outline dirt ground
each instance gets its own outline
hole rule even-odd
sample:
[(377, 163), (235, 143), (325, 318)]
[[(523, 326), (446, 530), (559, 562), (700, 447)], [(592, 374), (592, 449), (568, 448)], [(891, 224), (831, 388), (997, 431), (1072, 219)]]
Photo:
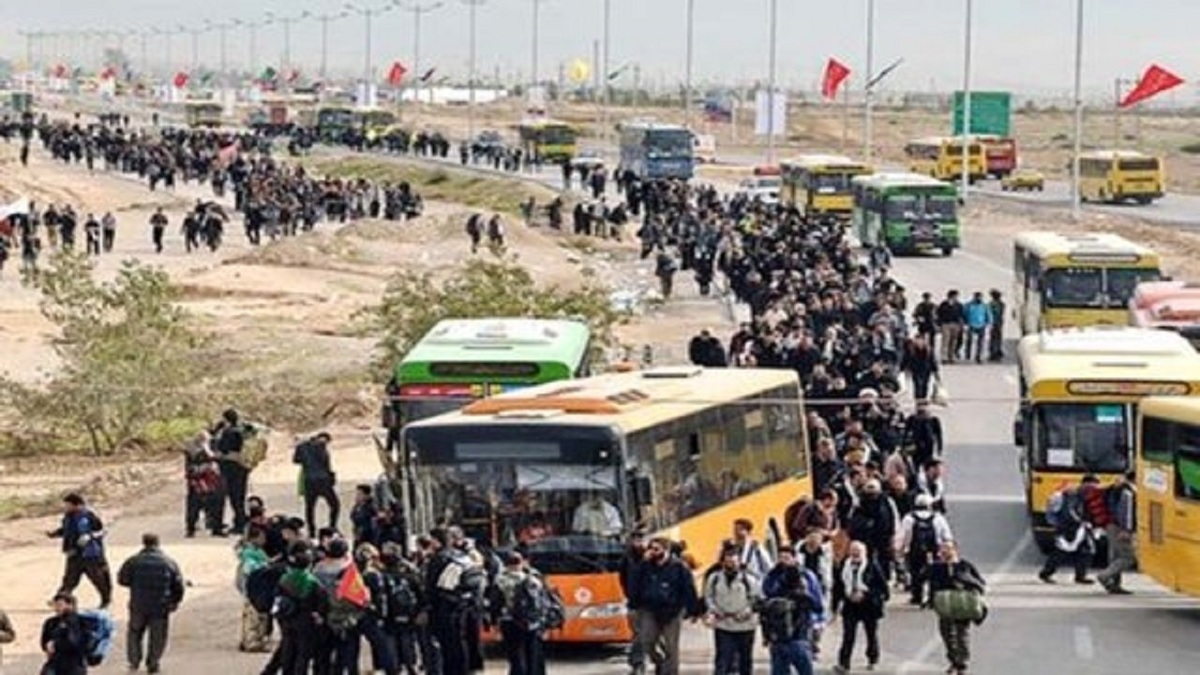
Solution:
[[(43, 202), (70, 202), (85, 213), (111, 211), (118, 216), (117, 254), (100, 258), (97, 274), (111, 276), (121, 260), (132, 257), (162, 265), (183, 288), (185, 305), (232, 347), (258, 355), (264, 373), (290, 373), (300, 380), (361, 377), (371, 356), (370, 340), (347, 336), (350, 315), (378, 298), (388, 274), (398, 269), (439, 270), (470, 255), (462, 226), (468, 210), (452, 203), (429, 202), (424, 217), (406, 224), (366, 220), (336, 230), (325, 224), (315, 233), (254, 250), (246, 244), (236, 224), (220, 252), (186, 255), (177, 229), (182, 211), (207, 191), (184, 185), (173, 194), (155, 193), (128, 179), (51, 163), (37, 151), (28, 170), (15, 164), (14, 148), (0, 147), (0, 186)], [(179, 675), (207, 673), (216, 662), (232, 675), (257, 672), (263, 658), (238, 654), (235, 649), (239, 601), (233, 587), (233, 557), (228, 539), (182, 539), (180, 465), (178, 459), (90, 461), (75, 458), (27, 459), (0, 458), (0, 500), (16, 498), (53, 503), (55, 493), (83, 487), (112, 526), (110, 560), (116, 565), (133, 551), (142, 531), (161, 533), (167, 551), (180, 562), (190, 583), (188, 599), (173, 628), (169, 672)], [(38, 659), (34, 631), (46, 613), (46, 601), (58, 582), (60, 554), (41, 534), (54, 525), (53, 517), (6, 520), (0, 529), (0, 605), (14, 618), (20, 637), (5, 656), (9, 673), (34, 672)], [(585, 265), (616, 291), (646, 289), (652, 282), (648, 264), (639, 261), (631, 243), (582, 247), (563, 236), (510, 224), (511, 247), (543, 282), (567, 285), (578, 283)], [(1166, 254), (1168, 270), (1179, 278), (1200, 278), (1200, 236), (1090, 213), (1081, 225), (1056, 212), (981, 200), (967, 213), (967, 226), (1004, 234), (1034, 227), (1059, 230), (1108, 229), (1142, 241)], [(7, 347), (0, 355), (0, 370), (25, 382), (55, 368), (50, 328), (38, 314), (35, 293), (21, 285), (10, 269), (0, 281), (0, 332)], [(687, 338), (705, 326), (727, 331), (728, 314), (716, 300), (698, 298), (685, 280), (681, 298), (635, 318), (620, 330), (621, 340), (636, 351), (650, 344), (659, 363), (682, 362)], [(371, 421), (363, 420), (334, 427), (335, 466), (345, 495), (355, 482), (372, 479), (380, 471), (369, 435)], [(296, 511), (295, 476), (286, 451), (295, 435), (312, 429), (276, 430), (269, 459), (253, 476), (252, 486), (274, 510)], [(146, 220), (157, 205), (169, 211), (172, 227), (164, 255), (153, 254)], [(121, 640), (116, 654), (99, 673), (122, 672)], [(86, 583), (80, 593), (85, 605), (94, 605), (96, 597)], [(117, 617), (123, 619), (125, 594), (117, 593)], [(365, 387), (362, 394), (369, 401), (375, 392)]]

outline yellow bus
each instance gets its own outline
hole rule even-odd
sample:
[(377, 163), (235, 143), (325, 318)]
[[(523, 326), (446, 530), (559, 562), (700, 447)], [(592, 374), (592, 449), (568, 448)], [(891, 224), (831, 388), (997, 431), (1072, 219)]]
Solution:
[(1080, 155), (1080, 176), (1079, 187), (1081, 200), (1110, 203), (1118, 203), (1129, 201), (1144, 205), (1164, 196), (1166, 189), (1163, 159), (1133, 151), (1116, 151), (1108, 150), (1087, 152)]
[(1139, 570), (1170, 590), (1193, 596), (1200, 596), (1200, 400), (1153, 397), (1143, 400), (1140, 406), (1137, 439), (1137, 545)]
[[(946, 181), (960, 180), (963, 170), (963, 141), (961, 137), (929, 137), (911, 140), (905, 147), (905, 154), (909, 161), (909, 171)], [(988, 173), (987, 160), (984, 145), (977, 139), (972, 139), (967, 150), (969, 179), (971, 183), (986, 178)]]
[(851, 182), (854, 177), (873, 173), (873, 169), (868, 165), (840, 155), (823, 155), (813, 154), (799, 156), (781, 163), (783, 185), (782, 198), (785, 203), (798, 209), (805, 218), (831, 217), (844, 221), (850, 220), (853, 212), (853, 194)]
[(536, 157), (547, 163), (562, 163), (570, 161), (576, 154), (578, 133), (574, 127), (564, 122), (539, 118), (526, 120), (518, 125), (518, 133), (523, 151), (527, 156)]
[(1129, 469), (1136, 409), (1139, 400), (1150, 395), (1186, 396), (1200, 394), (1200, 358), (1185, 338), (1171, 332), (1125, 327), (1096, 327), (1050, 331), (1024, 337), (1018, 346), (1020, 407), (1014, 425), (1014, 442), (1021, 450), (1019, 462), (1024, 481), (1027, 507), (1037, 543), (1045, 548), (1053, 545), (1053, 530), (1044, 519), (1049, 496), (1066, 485), (1077, 485), (1085, 474), (1094, 474), (1106, 483)]
[(1054, 328), (1100, 325), (1128, 325), (1128, 305), (1138, 283), (1161, 279), (1160, 258), (1156, 252), (1117, 235), (1108, 233), (1064, 234), (1032, 231), (1018, 234), (1014, 241), (1014, 291), (1012, 299), (1013, 312), (1023, 335)]
[(224, 108), (220, 103), (209, 101), (188, 101), (185, 105), (185, 120), (188, 126), (193, 129), (204, 128), (214, 128), (222, 125)]
[(414, 532), (423, 532), (441, 522), (456, 522), (486, 550), (522, 550), (561, 595), (566, 606), (567, 625), (548, 636), (562, 642), (624, 643), (631, 639), (617, 573), (625, 548), (624, 537), (637, 526), (685, 543), (700, 561), (714, 561), (736, 518), (751, 518), (757, 534), (773, 531), (772, 523), (794, 500), (812, 493), (800, 382), (793, 371), (764, 369), (704, 369), (689, 367), (607, 374), (580, 380), (549, 383), (477, 401), (458, 411), (406, 425), (402, 439), (406, 460), (399, 487)]

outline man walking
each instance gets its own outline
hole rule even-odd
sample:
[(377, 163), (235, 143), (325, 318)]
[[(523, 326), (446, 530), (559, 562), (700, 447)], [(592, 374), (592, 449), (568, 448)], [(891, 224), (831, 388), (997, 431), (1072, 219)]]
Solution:
[(62, 549), (66, 557), (65, 569), (59, 593), (71, 594), (77, 587), (85, 574), (100, 594), (100, 609), (106, 609), (111, 602), (112, 592), (111, 574), (105, 553), (104, 540), (106, 534), (102, 520), (87, 507), (84, 498), (76, 493), (69, 493), (63, 498), (64, 514), (59, 528), (48, 533), (49, 538), (62, 538)]
[(523, 557), (517, 552), (509, 552), (505, 561), (505, 568), (497, 576), (492, 588), (494, 624), (499, 626), (505, 654), (509, 664), (508, 675), (546, 675), (542, 633), (547, 627), (546, 599), (549, 595), (544, 581), (536, 571), (528, 568)]
[(322, 432), (297, 445), (294, 452), (293, 463), (301, 466), (301, 481), (305, 506), (305, 515), (310, 538), (316, 537), (315, 509), (318, 498), (324, 500), (329, 510), (329, 527), (336, 531), (340, 512), (340, 500), (336, 491), (336, 476), (331, 467), (331, 460), (328, 446), (332, 437), (326, 432)]
[(177, 609), (184, 596), (184, 582), (177, 563), (161, 551), (159, 536), (148, 532), (142, 536), (143, 549), (124, 562), (118, 574), (118, 584), (130, 588), (129, 619), (127, 637), (127, 657), (129, 669), (136, 672), (143, 660), (143, 636), (149, 631), (149, 643), (144, 657), (148, 673), (159, 673), (161, 660), (167, 646), (169, 623), (169, 615)]
[(1097, 575), (1097, 579), (1108, 593), (1116, 595), (1126, 595), (1132, 593), (1122, 586), (1122, 573), (1133, 569), (1136, 564), (1134, 544), (1136, 532), (1136, 501), (1135, 476), (1132, 471), (1117, 479), (1104, 493), (1112, 519), (1106, 526), (1105, 531), (1109, 549), (1109, 565)]
[(245, 504), (248, 485), (249, 471), (242, 463), (242, 454), (245, 444), (245, 433), (236, 410), (228, 409), (222, 415), (222, 419), (211, 432), (215, 453), (218, 457), (224, 492), (233, 513), (233, 534), (242, 535), (248, 519)]
[(704, 592), (708, 613), (706, 620), (714, 629), (715, 655), (714, 672), (724, 675), (751, 675), (753, 671), (753, 652), (755, 631), (755, 607), (761, 598), (760, 581), (742, 568), (737, 545), (727, 545), (721, 553), (720, 569), (708, 574), (704, 584)]
[(944, 363), (954, 363), (958, 356), (961, 343), (964, 321), (963, 306), (959, 300), (959, 294), (957, 290), (952, 290), (947, 293), (946, 297), (938, 306), (935, 313), (936, 322), (941, 336)]
[(152, 242), (155, 248), (155, 252), (161, 254), (163, 250), (163, 243), (165, 230), (168, 225), (168, 220), (161, 207), (159, 207), (150, 219)]
[(988, 340), (989, 362), (1000, 362), (1003, 358), (1003, 331), (1006, 307), (999, 290), (994, 289), (990, 290), (990, 300), (988, 304), (992, 321), (989, 331)]
[(884, 608), (889, 597), (888, 585), (880, 566), (869, 557), (866, 544), (860, 541), (854, 541), (850, 544), (848, 556), (834, 576), (833, 609), (834, 615), (840, 610), (843, 623), (842, 640), (834, 672), (840, 674), (849, 672), (859, 626), (863, 627), (866, 636), (868, 668), (873, 670), (878, 663), (881, 653), (877, 627), (884, 616)]
[(106, 212), (101, 220), (103, 251), (110, 254), (114, 248), (117, 224), (115, 217), (111, 212)]
[(698, 602), (692, 573), (682, 561), (671, 554), (671, 541), (664, 537), (655, 537), (647, 548), (647, 558), (634, 569), (630, 584), (629, 606), (638, 612), (639, 624), (638, 636), (644, 651), (655, 665), (657, 675), (679, 675), (679, 640), (683, 617), (695, 615)]

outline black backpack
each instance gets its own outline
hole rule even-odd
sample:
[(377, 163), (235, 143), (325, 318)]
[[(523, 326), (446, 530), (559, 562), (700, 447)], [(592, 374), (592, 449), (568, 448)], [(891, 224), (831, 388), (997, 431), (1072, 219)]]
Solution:
[(785, 597), (773, 597), (763, 601), (759, 608), (760, 621), (764, 639), (770, 644), (781, 644), (791, 641), (796, 634), (796, 604), (793, 599)]
[(246, 598), (253, 608), (260, 613), (268, 613), (272, 611), (278, 592), (279, 582), (285, 570), (284, 566), (276, 564), (257, 568), (246, 577), (245, 588)]
[(527, 575), (519, 582), (514, 590), (509, 613), (511, 620), (525, 630), (533, 631), (542, 629), (547, 615), (546, 595), (543, 583), (531, 575)]
[(910, 555), (917, 556), (924, 556), (935, 553), (938, 549), (937, 534), (932, 514), (927, 519), (914, 514), (913, 521), (910, 550)]
[(421, 600), (414, 582), (411, 578), (403, 575), (389, 575), (387, 579), (388, 605), (388, 618), (395, 624), (407, 624), (413, 622), (421, 610)]

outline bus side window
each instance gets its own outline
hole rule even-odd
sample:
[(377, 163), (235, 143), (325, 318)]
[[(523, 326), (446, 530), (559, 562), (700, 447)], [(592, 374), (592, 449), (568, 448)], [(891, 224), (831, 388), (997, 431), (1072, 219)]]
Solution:
[(1176, 432), (1168, 448), (1174, 456), (1175, 496), (1190, 500), (1200, 500), (1200, 427), (1189, 425), (1171, 425), (1176, 427)]
[(1177, 433), (1179, 426), (1171, 422), (1144, 416), (1142, 426), (1140, 443), (1141, 457), (1144, 461), (1159, 463), (1171, 463), (1174, 448), (1178, 444)]

